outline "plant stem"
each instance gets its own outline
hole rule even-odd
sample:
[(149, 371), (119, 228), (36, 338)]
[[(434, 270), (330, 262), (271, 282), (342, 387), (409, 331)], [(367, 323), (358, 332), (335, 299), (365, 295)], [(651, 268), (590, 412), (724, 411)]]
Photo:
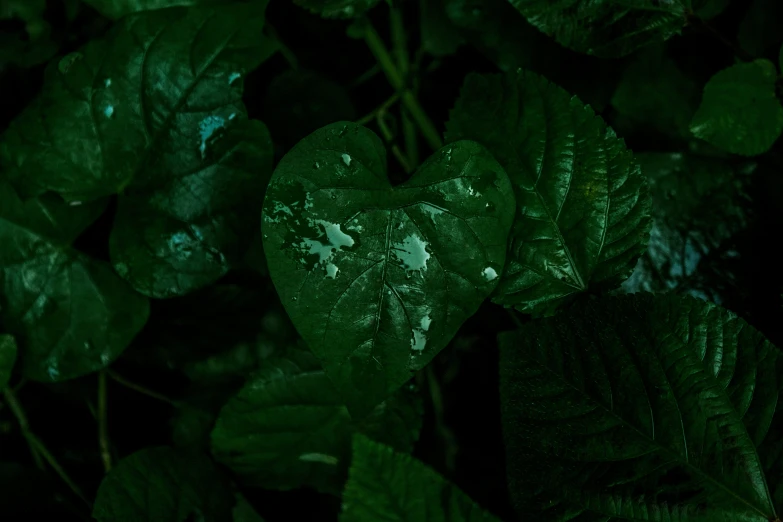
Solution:
[(688, 14), (688, 20), (694, 24), (698, 23), (709, 32), (725, 46), (733, 52), (736, 57), (743, 61), (750, 62), (754, 61), (755, 58), (725, 36), (707, 21), (700, 18), (692, 12)]
[(356, 79), (350, 84), (349, 88), (353, 89), (364, 83), (375, 76), (381, 71), (380, 67), (377, 63), (370, 68), (370, 69), (363, 73)]
[(107, 375), (120, 384), (133, 390), (166, 403), (176, 408), (180, 407), (179, 403), (157, 392), (151, 390), (126, 379), (110, 369), (105, 369)]
[(392, 132), (386, 124), (385, 117), (388, 109), (396, 98), (394, 100), (391, 97), (387, 102), (379, 108), (376, 114), (376, 122), (387, 143), (391, 145), (392, 152), (402, 167), (406, 174), (410, 174), (411, 170), (407, 157), (403, 154), (398, 145), (393, 143), (394, 136)]
[(444, 457), (446, 469), (452, 472), (455, 468), (455, 462), (457, 450), (453, 432), (446, 426), (444, 416), (443, 396), (441, 388), (433, 369), (433, 365), (429, 364), (426, 368), (427, 376), (432, 404), (436, 422), (437, 430), (444, 442)]
[(43, 465), (40, 461), (41, 455), (58, 475), (79, 498), (89, 505), (89, 503), (79, 488), (65, 471), (53, 455), (48, 450), (45, 446), (31, 430), (24, 410), (11, 389), (7, 388), (4, 393), (5, 398), (19, 425), (22, 433), (29, 445), (39, 468), (43, 469)]
[(404, 81), (379, 35), (368, 20), (365, 25), (365, 41), (378, 62), (392, 87), (399, 92), (402, 102), (419, 128), (430, 147), (434, 150), (440, 149), (443, 145), (440, 135), (432, 122), (424, 111), (411, 91), (405, 88)]
[(517, 328), (522, 328), (523, 324), (517, 315), (514, 309), (510, 308), (505, 308), (512, 320), (515, 324)]
[(366, 125), (375, 119), (376, 119), (377, 115), (379, 112), (388, 110), (399, 98), (399, 95), (395, 93), (376, 108), (366, 115), (359, 119), (354, 122), (360, 125)]
[[(393, 6), (390, 11), (391, 34), (392, 40), (392, 51), (396, 60), (398, 70), (403, 81), (405, 88), (410, 90), (415, 98), (416, 94), (410, 83), (410, 78), (411, 68), (408, 55), (406, 34), (401, 9), (397, 6)], [(408, 112), (404, 107), (401, 111), (401, 120), (406, 154), (410, 164), (413, 167), (417, 166), (419, 162), (418, 139), (416, 126), (409, 116)]]
[(299, 63), (297, 58), (291, 50), (282, 41), (279, 36), (279, 34), (273, 26), (267, 21), (265, 25), (268, 36), (274, 39), (277, 43), (281, 54), (286, 60), (291, 68), (295, 70), (299, 70)]
[(100, 371), (98, 377), (98, 414), (99, 436), (99, 444), (104, 470), (107, 474), (111, 470), (112, 466), (112, 462), (109, 443), (108, 432), (108, 424), (107, 385), (106, 371)]

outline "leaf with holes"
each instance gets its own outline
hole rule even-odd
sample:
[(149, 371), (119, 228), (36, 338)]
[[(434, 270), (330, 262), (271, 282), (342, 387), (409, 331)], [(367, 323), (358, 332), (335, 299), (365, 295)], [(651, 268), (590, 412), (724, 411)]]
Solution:
[(691, 0), (626, 0), (619, 2), (612, 0), (566, 0), (562, 2), (552, 2), (548, 0), (510, 0), (511, 4), (532, 24), (545, 33), (552, 36), (562, 45), (577, 51), (604, 57), (617, 57), (625, 55), (644, 45), (665, 40), (681, 31), (687, 20), (686, 14), (691, 7)]
[(511, 490), (519, 506), (535, 505), (536, 488), (547, 490), (539, 508), (591, 513), (602, 520), (758, 521), (776, 520), (777, 501), (772, 494), (782, 479), (775, 464), (765, 457), (766, 445), (781, 445), (780, 430), (772, 428), (783, 387), (783, 353), (742, 320), (718, 306), (686, 296), (639, 294), (591, 300), (555, 317), (529, 323), (522, 330), (500, 334), (501, 402)]
[(74, 240), (105, 208), (105, 200), (76, 206), (67, 204), (52, 193), (22, 202), (9, 183), (0, 180), (0, 244), (5, 245), (0, 250), (0, 319), (6, 331), (15, 336), (20, 348), (19, 360), (24, 376), (41, 381), (56, 381), (75, 378), (106, 367), (124, 350), (146, 322), (149, 312), (148, 300), (136, 293), (112, 271), (108, 263), (90, 258), (70, 246)]
[(355, 416), (362, 416), (391, 394), (434, 357), (493, 290), (505, 263), (506, 241), (515, 209), (513, 191), (504, 171), (487, 150), (477, 143), (463, 140), (443, 148), (428, 159), (406, 183), (393, 188), (386, 177), (386, 154), (381, 140), (366, 128), (346, 122), (329, 125), (305, 138), (281, 160), (270, 183), (264, 205), (262, 231), (270, 273), (287, 312)]
[(538, 75), (520, 70), (508, 75), (469, 75), (447, 125), (447, 141), (473, 139), (486, 146), (505, 168), (516, 191), (518, 210), (511, 236), (509, 259), (493, 300), (504, 305), (513, 305), (523, 312), (546, 314), (585, 291), (612, 289), (628, 277), (649, 239), (651, 203), (646, 181), (633, 157), (624, 144), (589, 107)]
[(206, 522), (219, 522), (231, 520), (235, 499), (228, 481), (206, 456), (196, 453), (189, 453), (165, 447), (152, 447), (134, 453), (120, 461), (104, 478), (98, 490), (92, 516), (100, 522), (139, 522), (153, 520), (157, 522), (178, 522), (186, 520), (198, 520)]
[(237, 474), (245, 485), (284, 490), (308, 485), (321, 491), (339, 495), (347, 475), (350, 454), (351, 434), (362, 432), (401, 451), (410, 452), (421, 428), (422, 414), (421, 400), (412, 389), (403, 388), (377, 407), (369, 417), (360, 422), (354, 421), (328, 378), (310, 352), (290, 350), (285, 358), (272, 359), (254, 376), (248, 380), (243, 389), (223, 407), (212, 432), (212, 451), (216, 458)]
[(178, 7), (138, 13), (121, 19), (103, 40), (95, 40), (48, 68), (42, 93), (11, 125), (0, 141), (0, 160), (8, 169), (7, 176), (25, 198), (53, 190), (74, 203), (119, 193), (119, 209), (112, 237), (112, 261), (118, 273), (144, 294), (158, 298), (184, 294), (219, 278), (243, 255), (250, 242), (253, 228), (246, 225), (256, 220), (263, 188), (271, 171), (272, 146), (265, 128), (258, 122), (248, 123), (242, 97), (242, 77), (276, 49), (263, 35), (265, 3), (261, 2), (209, 7)]

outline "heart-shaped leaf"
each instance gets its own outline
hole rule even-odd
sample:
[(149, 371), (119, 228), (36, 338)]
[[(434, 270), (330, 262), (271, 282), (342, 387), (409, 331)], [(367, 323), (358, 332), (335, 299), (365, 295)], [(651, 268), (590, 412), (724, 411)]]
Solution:
[(462, 141), (443, 148), (426, 161), (407, 183), (393, 188), (386, 177), (386, 152), (380, 139), (365, 127), (343, 122), (324, 127), (304, 139), (282, 159), (274, 174), (265, 198), (262, 232), (270, 273), (283, 303), (297, 329), (319, 359), (354, 416), (366, 414), (429, 362), (450, 340), (461, 325), (493, 290), (505, 263), (506, 242), (515, 207), (513, 192), (506, 173), (486, 149), (474, 142)]
[(781, 469), (760, 451), (781, 442), (779, 429), (771, 429), (782, 390), (783, 353), (742, 320), (718, 306), (687, 296), (639, 294), (592, 300), (575, 306), (559, 316), (532, 322), (519, 331), (501, 334), (501, 396), (511, 491), (520, 506), (531, 506), (530, 497), (541, 494), (538, 508), (576, 512), (589, 511), (600, 517), (633, 520), (767, 521), (777, 519), (772, 493), (782, 477), (769, 471)]
[(590, 107), (540, 76), (523, 70), (505, 75), (469, 74), (447, 125), (447, 141), (473, 139), (486, 146), (506, 170), (516, 192), (518, 212), (511, 235), (508, 264), (492, 300), (500, 304), (516, 306), (520, 311), (545, 315), (583, 292), (613, 289), (628, 277), (649, 239), (651, 202), (646, 181), (631, 153)]

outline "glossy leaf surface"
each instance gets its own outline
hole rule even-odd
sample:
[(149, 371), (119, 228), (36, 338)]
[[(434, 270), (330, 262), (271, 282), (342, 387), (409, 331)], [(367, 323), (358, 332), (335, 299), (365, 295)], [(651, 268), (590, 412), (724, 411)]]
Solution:
[(487, 147), (506, 170), (515, 189), (518, 209), (510, 240), (509, 260), (492, 300), (500, 304), (512, 305), (524, 312), (545, 314), (589, 289), (597, 290), (615, 288), (628, 276), (647, 243), (650, 224), (650, 200), (646, 182), (630, 151), (591, 109), (536, 74), (521, 71), (506, 75), (469, 75), (447, 125), (447, 142), (472, 138)]

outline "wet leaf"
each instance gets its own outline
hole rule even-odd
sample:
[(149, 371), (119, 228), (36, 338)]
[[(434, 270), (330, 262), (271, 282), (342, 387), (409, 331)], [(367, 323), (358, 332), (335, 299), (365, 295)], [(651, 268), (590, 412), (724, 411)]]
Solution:
[(494, 288), (505, 261), (506, 239), (513, 215), (513, 192), (503, 169), (482, 146), (468, 140), (451, 144), (432, 155), (405, 184), (392, 188), (386, 176), (386, 156), (382, 141), (369, 130), (351, 123), (337, 123), (314, 132), (290, 151), (279, 163), (266, 194), (262, 230), (270, 273), (289, 316), (356, 417), (361, 417), (399, 388), (442, 349)]
[(206, 456), (163, 447), (155, 447), (142, 450), (122, 459), (103, 480), (98, 490), (92, 516), (100, 522), (142, 522), (152, 520), (159, 522), (179, 522), (192, 519), (207, 522), (222, 522), (231, 519), (235, 499), (228, 482)]
[(285, 490), (307, 485), (321, 491), (339, 495), (347, 475), (352, 433), (363, 432), (400, 450), (409, 452), (418, 436), (422, 420), (422, 402), (411, 390), (401, 390), (376, 408), (367, 419), (357, 422), (352, 419), (336, 390), (316, 360), (307, 352), (295, 353), (289, 352), (288, 357), (269, 360), (245, 386), (221, 411), (212, 434), (212, 450), (217, 460), (230, 468), (246, 485)]
[(343, 510), (340, 517), (340, 522), (360, 522), (383, 519), (392, 522), (498, 522), (497, 518), (483, 510), (458, 488), (433, 470), (408, 455), (395, 452), (393, 448), (373, 441), (361, 435), (356, 435), (353, 440), (353, 460), (348, 481), (343, 497)]
[(778, 138), (783, 130), (783, 107), (775, 94), (775, 85), (777, 78), (777, 71), (774, 64), (767, 60), (757, 60), (751, 63), (743, 63), (732, 66), (714, 75), (706, 85), (701, 103), (690, 125), (691, 132), (697, 137), (729, 152), (749, 156), (757, 155), (766, 152)]
[(53, 190), (71, 202), (88, 201), (119, 192), (119, 207), (111, 248), (114, 268), (139, 291), (154, 298), (180, 295), (218, 279), (245, 253), (253, 234), (247, 223), (254, 221), (265, 180), (271, 166), (271, 143), (262, 123), (247, 123), (242, 97), (242, 77), (267, 57), (276, 48), (262, 36), (265, 2), (207, 7), (175, 8), (144, 12), (123, 18), (104, 40), (93, 41), (48, 67), (43, 92), (11, 125), (0, 141), (0, 161), (8, 167), (7, 176), (25, 198)]
[(509, 260), (492, 301), (512, 306), (526, 313), (546, 314), (585, 291), (613, 289), (628, 276), (647, 243), (650, 229), (650, 200), (645, 180), (630, 151), (589, 107), (538, 75), (521, 71), (506, 75), (469, 75), (447, 125), (447, 141), (474, 139), (488, 148), (506, 170), (515, 189), (518, 209), (510, 240)]
[(8, 245), (0, 251), (0, 317), (6, 330), (17, 338), (20, 349), (20, 360), (24, 375), (34, 380), (55, 381), (77, 377), (108, 366), (129, 344), (146, 322), (149, 306), (146, 298), (137, 294), (113, 272), (107, 263), (89, 258), (69, 246), (82, 230), (92, 222), (103, 209), (105, 201), (81, 205), (70, 205), (50, 194), (23, 202), (6, 182), (0, 182), (0, 244)]
[(571, 0), (553, 3), (548, 0), (509, 0), (534, 26), (558, 41), (563, 46), (585, 53), (606, 57), (623, 56), (644, 45), (662, 41), (680, 32), (685, 23), (690, 0), (632, 0), (619, 3), (612, 0)]
[(501, 399), (511, 492), (523, 506), (531, 493), (530, 458), (540, 456), (547, 465), (537, 477), (539, 486), (550, 491), (549, 505), (574, 513), (590, 511), (600, 519), (746, 521), (775, 520), (776, 514), (771, 492), (780, 477), (766, 473), (770, 468), (756, 448), (781, 441), (780, 433), (770, 429), (783, 386), (779, 376), (783, 368), (783, 353), (741, 319), (719, 307), (687, 296), (637, 294), (630, 296), (601, 298), (580, 304), (557, 316), (529, 323), (519, 331), (500, 334)]
[(6, 334), (0, 334), (0, 390), (5, 389), (9, 382), (17, 356), (17, 347), (16, 342), (13, 336)]

